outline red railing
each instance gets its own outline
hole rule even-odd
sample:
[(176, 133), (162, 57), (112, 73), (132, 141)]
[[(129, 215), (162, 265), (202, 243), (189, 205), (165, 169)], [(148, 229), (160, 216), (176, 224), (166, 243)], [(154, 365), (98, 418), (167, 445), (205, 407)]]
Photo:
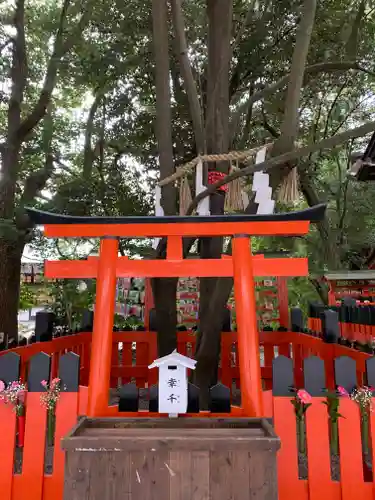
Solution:
[[(295, 413), (289, 397), (273, 397), (272, 392), (268, 390), (263, 393), (265, 416), (273, 417), (276, 433), (280, 436), (282, 445), (278, 455), (279, 500), (330, 500), (375, 499), (374, 479), (371, 471), (367, 470), (366, 475), (362, 453), (360, 416), (357, 405), (348, 399), (340, 402), (339, 436), (339, 455), (336, 459), (336, 471), (332, 475), (328, 414), (323, 398), (313, 398), (313, 403), (306, 415), (307, 455), (302, 457), (304, 464), (301, 473), (301, 456), (298, 452)], [(26, 400), (26, 423), (23, 453), (16, 445), (16, 418), (12, 408), (0, 403), (0, 459), (1, 467), (0, 482), (1, 500), (63, 500), (64, 455), (59, 444), (62, 437), (68, 433), (76, 422), (78, 416), (86, 414), (87, 402), (87, 387), (80, 387), (79, 392), (62, 392), (56, 411), (56, 423), (55, 446), (46, 450), (46, 411), (40, 404), (40, 393), (28, 393)], [(264, 332), (260, 334), (262, 374), (265, 386), (272, 386), (272, 359), (281, 354), (292, 358), (295, 378), (303, 382), (302, 359), (312, 355), (318, 355), (324, 360), (327, 384), (332, 386), (334, 358), (340, 356), (349, 356), (356, 361), (358, 384), (363, 382), (367, 355), (342, 346), (325, 344), (319, 339), (302, 334), (289, 332)], [(113, 335), (113, 363), (111, 377), (113, 382), (119, 379), (124, 383), (135, 379), (140, 386), (156, 383), (155, 376), (147, 367), (156, 354), (156, 334), (151, 332), (120, 332)], [(51, 370), (53, 376), (56, 372), (60, 356), (72, 350), (81, 356), (80, 380), (86, 379), (89, 367), (91, 334), (84, 333), (15, 349), (20, 356), (22, 371), (26, 373), (32, 356), (42, 351), (50, 354), (52, 361)], [(238, 370), (236, 350), (236, 333), (222, 333), (220, 376), (225, 385), (234, 380), (238, 383)], [(192, 355), (196, 336), (188, 332), (178, 332), (178, 348), (183, 354)], [(371, 413), (369, 444), (373, 454), (375, 448), (375, 416)], [(121, 415), (133, 417), (158, 416), (145, 411)], [(118, 407), (111, 407), (107, 416), (118, 414)], [(22, 464), (15, 464), (22, 454)], [(239, 414), (234, 407), (232, 416)], [(216, 417), (225, 415), (211, 414)]]
[[(265, 390), (272, 389), (272, 360), (279, 355), (287, 356), (293, 360), (295, 380), (298, 386), (303, 387), (303, 376), (302, 365), (305, 358), (314, 355), (319, 356), (325, 363), (327, 387), (334, 388), (333, 359), (342, 356), (348, 356), (355, 360), (357, 365), (357, 377), (360, 382), (364, 382), (365, 362), (369, 355), (341, 345), (324, 343), (321, 339), (308, 335), (292, 332), (260, 332), (261, 360), (261, 373)], [(128, 332), (113, 332), (112, 363), (110, 385), (114, 387), (135, 380), (137, 386), (141, 388), (150, 386), (157, 383), (157, 372), (147, 368), (157, 357), (157, 340), (155, 332), (126, 331)], [(87, 385), (90, 364), (91, 338), (91, 333), (81, 333), (74, 335), (58, 338), (48, 342), (37, 343), (13, 349), (21, 358), (21, 380), (27, 380), (28, 365), (30, 358), (38, 352), (44, 352), (51, 355), (52, 369), (52, 377), (57, 375), (60, 355), (73, 351), (81, 357), (80, 380), (81, 385)], [(233, 383), (240, 388), (237, 348), (237, 332), (232, 332), (222, 333), (221, 356), (219, 371), (219, 378), (224, 385), (232, 387)], [(189, 356), (194, 356), (196, 340), (194, 332), (177, 332), (178, 344), (178, 351), (182, 354)], [(2, 351), (0, 355), (5, 353), (10, 351)]]

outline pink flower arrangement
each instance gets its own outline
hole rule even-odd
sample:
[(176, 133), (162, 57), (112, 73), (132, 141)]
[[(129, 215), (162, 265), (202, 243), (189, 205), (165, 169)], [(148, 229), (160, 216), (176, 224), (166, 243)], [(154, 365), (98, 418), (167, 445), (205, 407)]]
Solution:
[(354, 390), (351, 395), (351, 399), (357, 403), (360, 407), (361, 413), (365, 414), (369, 411), (372, 411), (372, 401), (373, 387), (362, 386), (364, 387), (359, 387)]
[(305, 404), (309, 404), (312, 402), (312, 398), (310, 394), (305, 390), (303, 389), (301, 389), (297, 391), (297, 398), (299, 399), (301, 403)]
[(24, 384), (19, 381), (13, 381), (6, 387), (3, 381), (0, 381), (0, 400), (7, 404), (12, 405), (14, 410), (18, 416), (23, 416), (25, 408), (26, 388), (25, 384)]
[(61, 378), (54, 378), (49, 385), (46, 380), (42, 380), (41, 384), (47, 391), (41, 394), (41, 400), (42, 406), (51, 412), (54, 412), (58, 401), (60, 397), (61, 387)]
[(343, 397), (349, 397), (349, 394), (344, 387), (340, 386), (338, 386), (337, 389), (338, 394)]
[(291, 401), (295, 409), (295, 414), (296, 412), (297, 419), (302, 419), (307, 409), (311, 406), (312, 402), (312, 396), (304, 389), (298, 389), (293, 388), (292, 390), (295, 394), (295, 398)]
[(312, 404), (312, 396), (304, 389), (300, 389), (292, 388), (291, 391), (295, 393), (295, 396), (292, 401), (291, 401), (294, 407), (297, 421), (297, 429), (298, 449), (300, 453), (305, 453), (306, 449), (305, 422), (305, 414), (307, 410)]

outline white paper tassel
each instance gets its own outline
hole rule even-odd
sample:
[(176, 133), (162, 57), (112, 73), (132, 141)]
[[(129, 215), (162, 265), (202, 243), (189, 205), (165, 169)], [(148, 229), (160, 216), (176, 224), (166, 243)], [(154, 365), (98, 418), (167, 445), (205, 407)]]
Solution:
[(253, 191), (257, 191), (262, 188), (264, 187), (268, 187), (269, 185), (269, 174), (267, 174), (263, 172), (255, 172), (253, 178), (252, 192)]
[[(258, 205), (257, 214), (264, 215), (273, 213), (275, 206), (275, 202), (272, 198), (272, 189), (269, 185), (269, 174), (261, 171), (254, 173), (253, 180), (252, 191), (255, 192), (255, 201)], [(267, 148), (264, 148), (258, 152), (256, 156), (255, 164), (258, 164), (264, 162), (266, 157)]]
[[(164, 211), (162, 206), (161, 205), (161, 188), (160, 186), (156, 186), (155, 193), (155, 216), (164, 216)], [(160, 238), (154, 238), (152, 245), (152, 249), (156, 250), (160, 240)]]
[(271, 199), (267, 199), (269, 200), (264, 200), (260, 203), (258, 204), (257, 213), (257, 214), (262, 215), (272, 214), (274, 211), (275, 205), (275, 201)]
[(260, 203), (264, 200), (270, 200), (272, 197), (272, 188), (268, 186), (263, 186), (265, 187), (262, 187), (256, 191), (255, 199), (255, 203)]
[[(203, 164), (201, 161), (197, 164), (196, 171), (196, 195), (197, 195), (204, 191), (207, 187), (203, 185)], [(202, 200), (198, 203), (197, 210), (198, 215), (205, 216), (210, 215), (210, 211), (209, 207), (210, 201), (209, 195)]]

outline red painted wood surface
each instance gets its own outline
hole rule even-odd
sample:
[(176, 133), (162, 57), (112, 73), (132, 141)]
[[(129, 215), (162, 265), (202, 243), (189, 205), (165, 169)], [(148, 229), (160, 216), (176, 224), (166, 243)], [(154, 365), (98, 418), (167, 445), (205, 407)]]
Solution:
[[(300, 479), (298, 471), (298, 455), (294, 409), (289, 398), (274, 398), (269, 390), (264, 395), (265, 416), (273, 416), (276, 433), (280, 436), (282, 444), (278, 455), (279, 499), (284, 500), (371, 500), (375, 499), (374, 482), (364, 481), (361, 447), (359, 411), (356, 404), (348, 400), (341, 400), (340, 411), (343, 416), (339, 421), (341, 480), (336, 482), (331, 479), (327, 410), (322, 398), (314, 398), (312, 406), (306, 412), (306, 427), (308, 467), (308, 479)], [(0, 482), (1, 500), (62, 500), (64, 463), (64, 454), (58, 444), (76, 422), (78, 415), (85, 414), (87, 403), (86, 388), (82, 388), (79, 393), (62, 393), (56, 412), (56, 444), (54, 448), (53, 469), (51, 474), (44, 473), (44, 449), (46, 430), (46, 413), (40, 404), (40, 393), (29, 393), (27, 399), (25, 447), (22, 474), (13, 473), (13, 466), (15, 439), (15, 415), (11, 408), (0, 402), (0, 423), (2, 431), (0, 435), (0, 451), (1, 467)], [(372, 413), (370, 442), (375, 450), (375, 417)], [(140, 412), (129, 416), (147, 417), (151, 415), (147, 412)], [(202, 412), (199, 416), (211, 417), (210, 413)], [(240, 416), (240, 412), (234, 410), (232, 414)]]
[[(126, 257), (117, 257), (116, 276), (122, 278), (135, 276), (148, 278), (167, 277), (174, 277), (178, 278), (195, 276), (200, 277), (233, 277), (233, 259), (229, 257), (225, 259), (211, 259), (197, 260), (193, 259), (157, 260), (131, 260)], [(254, 276), (306, 276), (308, 272), (308, 262), (306, 258), (277, 258), (261, 259), (253, 256), (253, 268)], [(96, 278), (99, 263), (99, 259), (90, 257), (86, 260), (75, 261), (71, 260), (51, 261), (45, 261), (45, 276), (49, 278), (61, 279), (72, 278), (91, 279)]]
[(150, 237), (179, 236), (192, 236), (196, 237), (213, 236), (227, 236), (237, 234), (247, 234), (255, 236), (272, 235), (288, 235), (286, 236), (307, 234), (310, 225), (309, 221), (288, 221), (266, 222), (226, 222), (214, 223), (210, 222), (197, 224), (195, 222), (179, 224), (172, 223), (126, 224), (121, 225), (115, 224), (111, 225), (93, 224), (74, 224), (44, 225), (44, 235), (49, 238), (72, 237), (101, 237), (105, 236), (126, 237), (137, 237), (146, 238)]
[(288, 500), (292, 498), (296, 500), (308, 500), (308, 490), (306, 482), (298, 479), (298, 465), (297, 442), (296, 422), (294, 410), (289, 398), (274, 398), (273, 404), (274, 414), (274, 425), (276, 434), (280, 437), (281, 443), (281, 448), (278, 454), (278, 476), (279, 500)]

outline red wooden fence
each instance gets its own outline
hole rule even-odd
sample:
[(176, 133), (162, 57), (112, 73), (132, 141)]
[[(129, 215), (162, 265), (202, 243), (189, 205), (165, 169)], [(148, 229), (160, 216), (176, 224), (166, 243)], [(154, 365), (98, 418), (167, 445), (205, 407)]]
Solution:
[[(308, 476), (300, 480), (298, 469), (298, 454), (296, 436), (296, 424), (294, 410), (289, 398), (273, 397), (268, 393), (264, 396), (272, 402), (273, 414), (276, 433), (280, 436), (282, 444), (278, 457), (279, 496), (280, 500), (369, 500), (375, 499), (374, 481), (365, 481), (362, 460), (359, 411), (356, 404), (348, 400), (341, 400), (340, 411), (343, 416), (339, 421), (340, 459), (340, 481), (332, 480), (330, 469), (330, 456), (327, 408), (322, 404), (323, 398), (314, 398), (312, 406), (308, 409), (306, 419)], [(22, 473), (14, 473), (14, 457), (16, 418), (10, 407), (0, 404), (0, 421), (1, 425), (0, 442), (0, 459), (1, 463), (0, 488), (2, 500), (63, 500), (64, 454), (57, 444), (53, 450), (53, 471), (49, 474), (44, 472), (46, 424), (46, 412), (40, 404), (40, 393), (29, 393), (27, 400), (25, 445), (23, 454)], [(56, 444), (68, 432), (75, 423), (78, 415), (83, 415), (85, 408), (85, 390), (83, 387), (79, 393), (62, 393), (57, 408)], [(371, 415), (371, 448), (375, 450), (375, 414)]]
[[(293, 332), (261, 332), (260, 336), (262, 377), (265, 389), (272, 389), (272, 360), (278, 355), (283, 355), (293, 359), (296, 383), (299, 387), (303, 385), (302, 368), (303, 359), (312, 355), (317, 355), (325, 361), (327, 388), (334, 388), (333, 365), (333, 359), (342, 356), (348, 356), (356, 360), (357, 368), (357, 377), (359, 382), (363, 383), (365, 370), (365, 362), (369, 355), (337, 344), (327, 344), (320, 339), (312, 336)], [(124, 384), (135, 378), (138, 387), (148, 387), (156, 383), (157, 374), (155, 370), (148, 370), (148, 365), (157, 358), (157, 341), (155, 332), (146, 332), (130, 331), (113, 333), (112, 365), (111, 374), (111, 387), (117, 387), (119, 383)], [(91, 333), (81, 333), (74, 335), (58, 338), (48, 342), (38, 343), (13, 349), (21, 358), (21, 380), (27, 380), (28, 363), (32, 356), (41, 351), (52, 356), (52, 377), (57, 375), (60, 355), (72, 351), (79, 355), (81, 359), (80, 378), (81, 385), (87, 385), (90, 361), (91, 343)], [(231, 387), (233, 383), (240, 388), (237, 348), (237, 332), (222, 333), (221, 354), (219, 377), (224, 385)], [(188, 331), (177, 333), (179, 352), (188, 356), (193, 356), (196, 340), (194, 333)], [(8, 351), (2, 351), (0, 355)]]
[[(339, 412), (344, 416), (339, 421), (340, 465), (340, 478), (331, 479), (329, 431), (327, 410), (322, 398), (313, 398), (313, 405), (308, 409), (306, 417), (307, 460), (307, 477), (299, 477), (296, 423), (293, 406), (289, 397), (273, 397), (271, 391), (264, 391), (264, 404), (266, 416), (274, 418), (274, 425), (282, 444), (278, 457), (279, 491), (280, 500), (299, 499), (328, 500), (375, 499), (374, 477), (364, 476), (360, 428), (360, 418), (358, 408), (352, 401), (342, 400)], [(0, 461), (1, 465), (0, 482), (1, 500), (62, 500), (64, 469), (64, 455), (59, 445), (61, 439), (77, 421), (77, 416), (85, 414), (87, 403), (87, 388), (81, 386), (79, 392), (63, 392), (57, 406), (55, 446), (48, 451), (52, 455), (52, 471), (46, 472), (46, 410), (40, 405), (40, 393), (28, 393), (26, 404), (26, 428), (21, 471), (14, 467), (16, 443), (16, 418), (11, 408), (0, 403)], [(324, 343), (319, 339), (302, 334), (287, 332), (263, 332), (261, 336), (261, 349), (262, 373), (265, 385), (272, 385), (272, 361), (278, 354), (284, 354), (292, 360), (295, 379), (300, 379), (302, 388), (302, 359), (317, 354), (324, 360), (328, 384), (333, 384), (334, 357), (349, 356), (355, 359), (358, 384), (363, 383), (367, 355), (338, 345)], [(113, 383), (119, 378), (126, 382), (134, 378), (140, 386), (154, 382), (147, 367), (156, 354), (156, 337), (155, 333), (135, 332), (114, 333), (114, 361), (112, 369)], [(21, 371), (25, 374), (32, 356), (41, 351), (49, 353), (52, 359), (51, 374), (55, 376), (61, 355), (71, 350), (81, 355), (82, 365), (80, 372), (81, 381), (87, 377), (90, 355), (90, 334), (85, 333), (57, 339), (48, 342), (15, 349), (21, 358)], [(236, 352), (236, 333), (229, 333), (222, 336), (221, 377), (224, 383), (239, 379)], [(193, 352), (195, 337), (190, 332), (178, 333), (179, 350), (187, 355)], [(371, 414), (370, 449), (375, 450), (375, 415)], [(146, 411), (125, 416), (153, 416)], [(119, 413), (117, 407), (113, 407), (113, 414)], [(232, 417), (239, 412), (233, 408)], [(20, 451), (18, 447), (15, 456), (19, 457)]]

